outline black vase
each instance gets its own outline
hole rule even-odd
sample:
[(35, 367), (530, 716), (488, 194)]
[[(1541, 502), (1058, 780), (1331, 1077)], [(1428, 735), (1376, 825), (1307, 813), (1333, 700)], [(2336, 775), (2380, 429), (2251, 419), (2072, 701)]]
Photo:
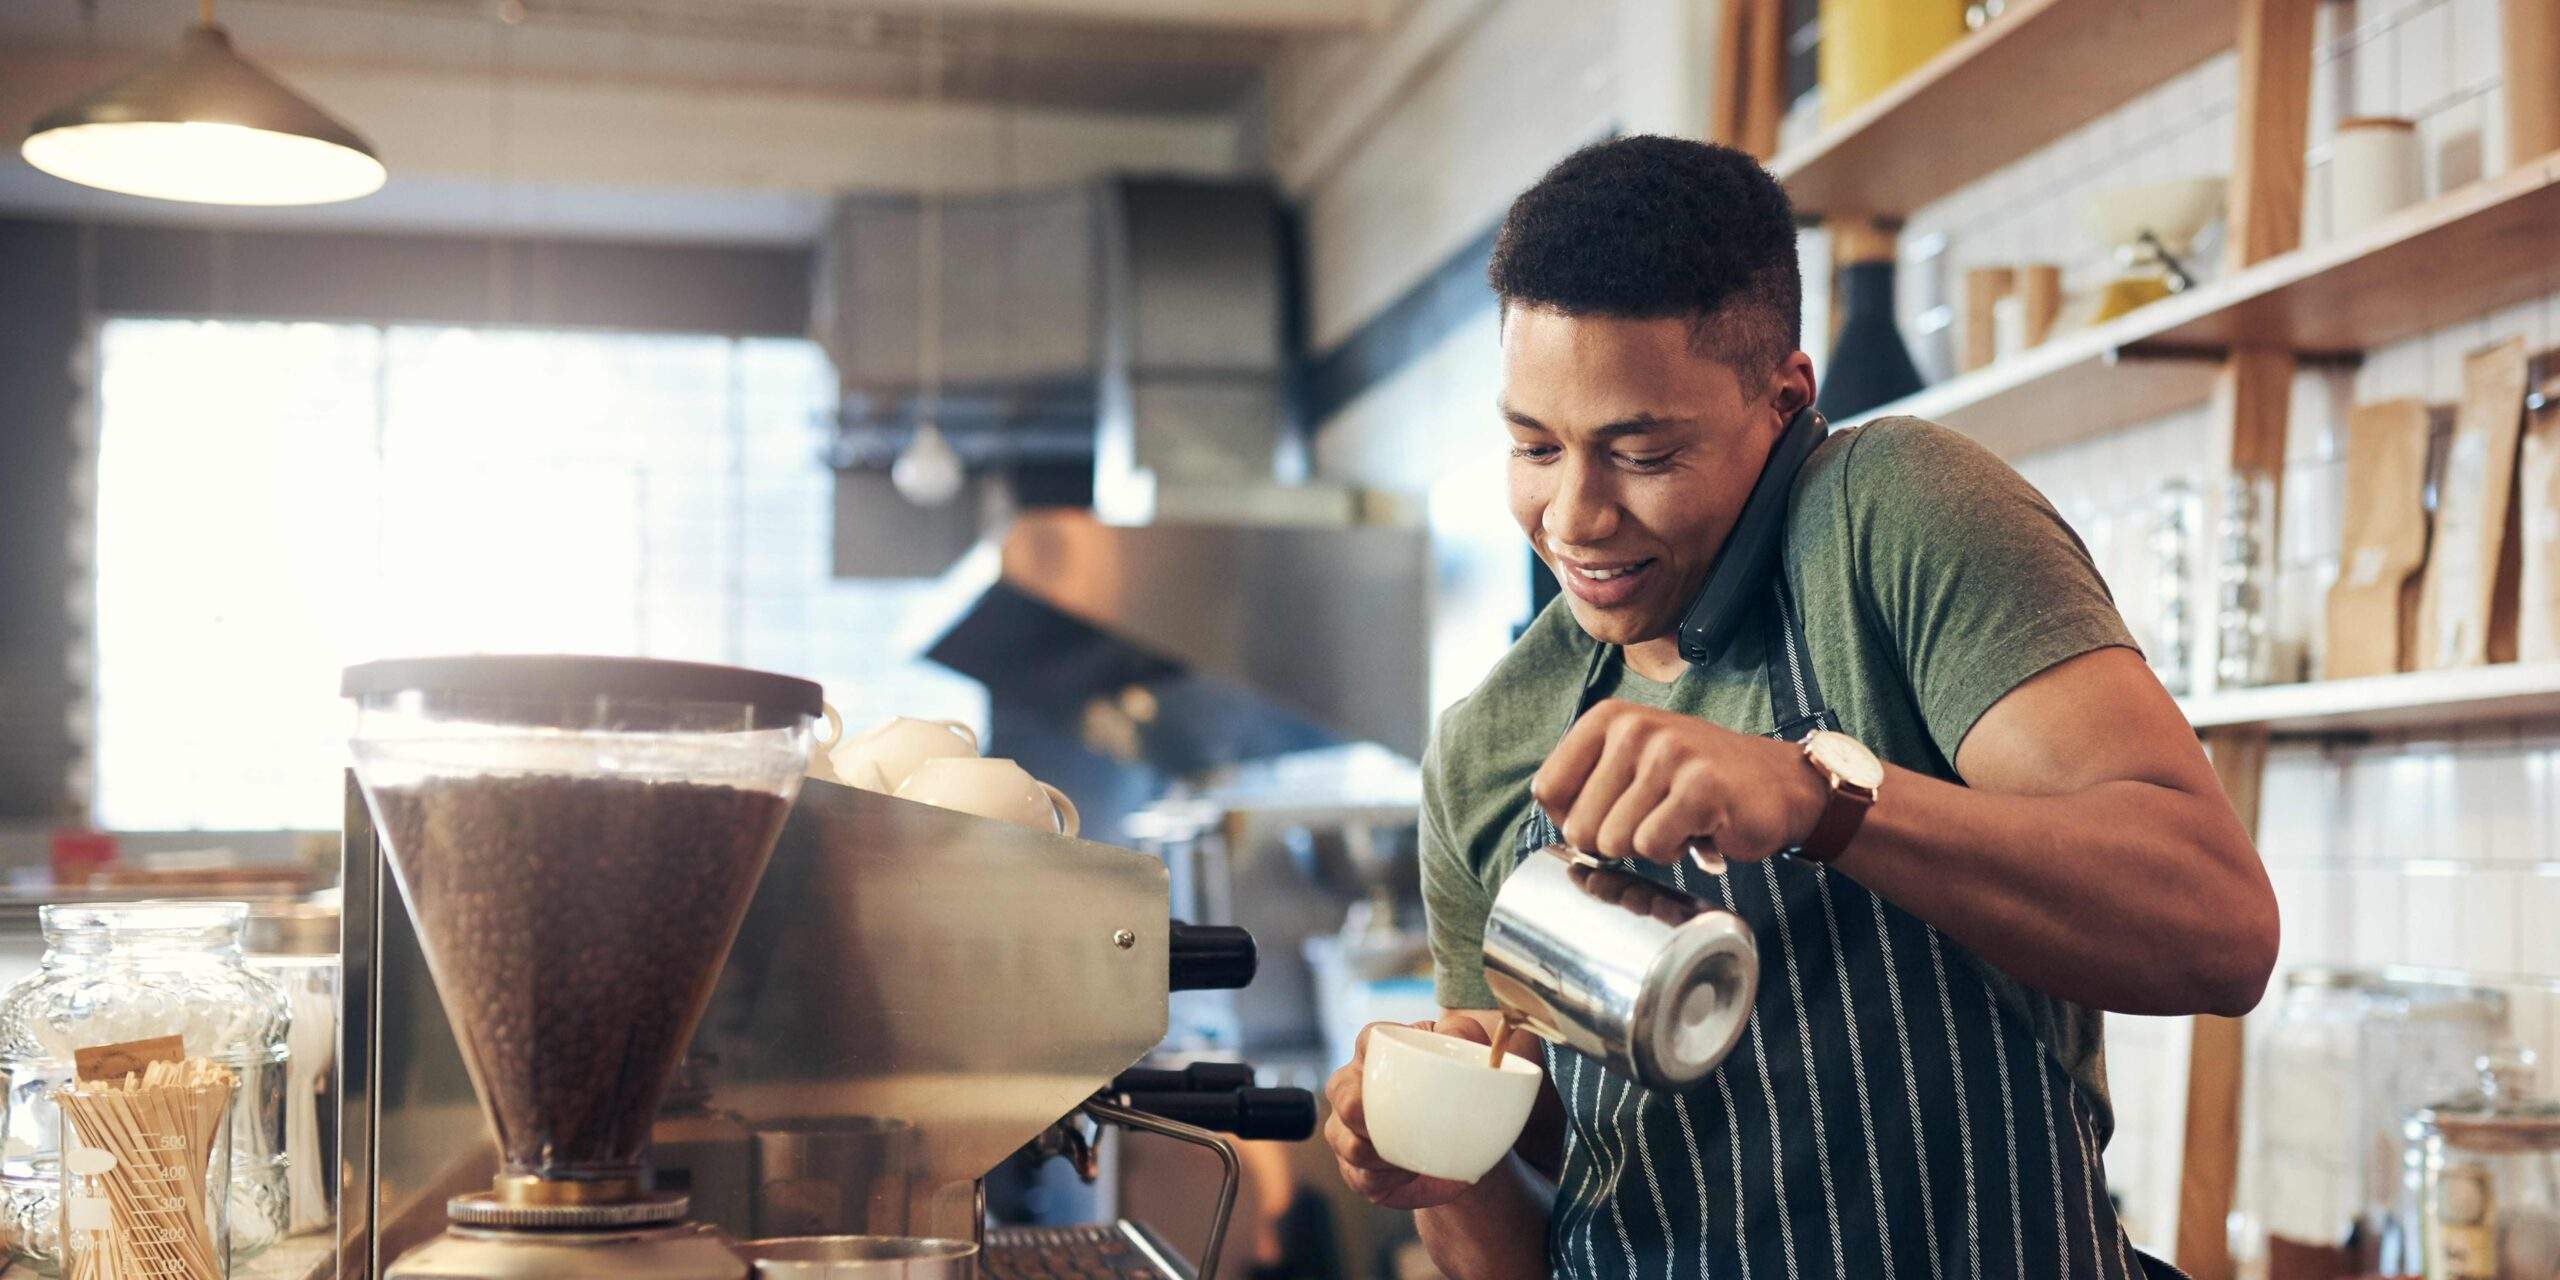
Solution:
[(1896, 325), (1894, 302), (1895, 262), (1888, 260), (1850, 264), (1841, 269), (1841, 294), (1844, 316), (1818, 393), (1817, 408), (1827, 419), (1841, 423), (1922, 389), (1923, 383)]

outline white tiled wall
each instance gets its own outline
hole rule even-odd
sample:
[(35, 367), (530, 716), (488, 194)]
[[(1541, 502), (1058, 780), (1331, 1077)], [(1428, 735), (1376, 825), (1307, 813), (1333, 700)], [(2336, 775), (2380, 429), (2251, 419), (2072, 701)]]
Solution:
[[(2558, 722), (2334, 743), (2280, 744), (2270, 755), (2262, 798), (2260, 846), (2284, 912), (2283, 966), (2387, 967), (2506, 990), (2516, 1037), (2556, 1062), (2560, 1054), (2560, 730)], [(2034, 157), (1913, 217), (1905, 247), (1942, 236), (1951, 280), (1969, 266), (2035, 260), (2061, 262), (2074, 288), (2108, 271), (2104, 249), (2080, 228), (2080, 210), (2093, 196), (2123, 185), (2229, 171), (2235, 82), (2233, 59), (2225, 54)], [(2337, 120), (2348, 115), (2404, 115), (2419, 121), (2430, 196), (2505, 167), (2496, 0), (2365, 0), (2321, 6), (2305, 236), (2323, 238), (2326, 147)], [(2538, 351), (2560, 337), (2560, 293), (2373, 351), (2354, 372), (2302, 372), (2294, 388), (2285, 484), (2277, 629), (2316, 667), (2323, 597), (2335, 573), (2343, 500), (2342, 431), (2353, 404), (2395, 397), (2455, 400), (2465, 354), (2517, 334)], [(2149, 541), (2157, 486), (2172, 477), (2217, 478), (2207, 410), (2198, 409), (2015, 461), (2080, 531), (2139, 635), (2153, 617)], [(2110, 1171), (2139, 1214), (2178, 1130), (2145, 1124), (2144, 1084), (2160, 1077), (2153, 1059), (2183, 1046), (2176, 1036), (2112, 1036), (2110, 1061), (2127, 1122), (2109, 1152)], [(1902, 296), (1907, 331), (1930, 300), (1928, 275), (1906, 260)]]

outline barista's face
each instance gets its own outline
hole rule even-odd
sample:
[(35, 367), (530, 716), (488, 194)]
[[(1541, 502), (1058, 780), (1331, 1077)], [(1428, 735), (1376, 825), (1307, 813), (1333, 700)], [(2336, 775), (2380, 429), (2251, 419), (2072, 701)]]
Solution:
[(1511, 509), (1538, 554), (1562, 584), (1577, 621), (1592, 638), (1627, 647), (1670, 638), (1730, 531), (1775, 441), (1797, 409), (1812, 401), (1810, 360), (1798, 352), (1777, 370), (1748, 375), (1696, 350), (1691, 320), (1679, 317), (1644, 320), (1568, 314), (1515, 305), (1504, 315), (1501, 408), (1512, 442), (1508, 489)]

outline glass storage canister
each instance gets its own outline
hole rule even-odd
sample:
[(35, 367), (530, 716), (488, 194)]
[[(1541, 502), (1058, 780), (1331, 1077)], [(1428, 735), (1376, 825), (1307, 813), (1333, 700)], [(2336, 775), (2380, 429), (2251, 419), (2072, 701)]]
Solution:
[(2413, 1118), (2423, 1169), (2422, 1224), (2426, 1280), (2543, 1280), (2560, 1274), (2560, 1103), (2534, 1097), (2530, 1053), (2483, 1057), (2478, 1092), (2421, 1110)]
[(2397, 979), (2378, 972), (2305, 966), (2286, 973), (2276, 1006), (2250, 1019), (2239, 1192), (2230, 1221), (2234, 1259), (2263, 1263), (2268, 1280), (2349, 1274), (2415, 1275), (2424, 1268), (2411, 1254), (2419, 1237), (2416, 1183), (2404, 1184), (2404, 1124), (2412, 1110), (2461, 1090), (2476, 1077), (2475, 1062), (2507, 1036), (2508, 1000), (2494, 989)]
[(0, 1072), (7, 1080), (0, 1106), (0, 1219), (11, 1253), (51, 1276), (61, 1263), (61, 1128), (54, 1090), (74, 1082), (76, 1049), (176, 1035), (188, 1055), (210, 1059), (237, 1076), (230, 1130), (229, 1224), (231, 1257), (244, 1259), (274, 1242), (285, 1231), (288, 1202), (284, 1125), (289, 1008), (284, 990), (246, 965), (241, 942), (248, 909), (242, 902), (161, 902), (45, 906), (39, 914), (47, 947), (40, 969), (0, 993)]
[(252, 904), (247, 924), (246, 947), (248, 967), (277, 984), (287, 995), (291, 1013), (284, 1104), (288, 1234), (324, 1231), (335, 1225), (337, 1113), (333, 1104), (341, 969), (340, 943), (341, 910), (335, 902), (268, 901)]

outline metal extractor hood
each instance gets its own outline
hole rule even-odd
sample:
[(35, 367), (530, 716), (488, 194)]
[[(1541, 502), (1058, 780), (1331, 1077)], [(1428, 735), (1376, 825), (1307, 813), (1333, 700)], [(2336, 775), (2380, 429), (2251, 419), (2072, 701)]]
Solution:
[(945, 580), (957, 614), (925, 655), (984, 683), (1003, 702), (1034, 712), (1102, 753), (1180, 773), (1334, 743), (1369, 742), (1418, 758), (1426, 727), (1426, 536), (1413, 528), (1160, 524), (1134, 528), (1109, 526), (1082, 512), (1048, 511), (1022, 515), (999, 539), (979, 545)]

